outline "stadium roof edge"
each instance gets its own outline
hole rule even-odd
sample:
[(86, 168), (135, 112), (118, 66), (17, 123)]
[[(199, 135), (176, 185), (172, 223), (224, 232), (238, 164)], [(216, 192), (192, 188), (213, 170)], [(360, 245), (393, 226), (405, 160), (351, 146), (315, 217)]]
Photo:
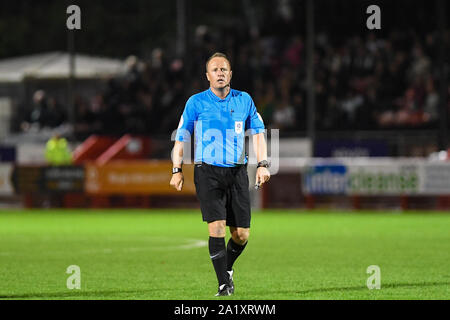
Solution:
[[(69, 54), (61, 51), (49, 52), (9, 58), (0, 60), (0, 82), (6, 82), (13, 83), (22, 82), (25, 78), (48, 79), (65, 79), (69, 77)], [(124, 72), (124, 63), (120, 60), (103, 57), (99, 57), (80, 54), (75, 54), (75, 76), (81, 78), (98, 78), (116, 75)]]

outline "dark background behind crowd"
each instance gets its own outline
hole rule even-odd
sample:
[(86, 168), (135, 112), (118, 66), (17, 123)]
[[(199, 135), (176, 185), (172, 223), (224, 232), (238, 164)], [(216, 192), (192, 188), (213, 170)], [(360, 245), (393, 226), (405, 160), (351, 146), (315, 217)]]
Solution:
[[(76, 51), (120, 58), (127, 62), (127, 74), (107, 80), (103, 89), (95, 95), (88, 96), (78, 93), (75, 97), (75, 132), (80, 140), (93, 133), (114, 134), (132, 133), (156, 135), (170, 134), (177, 126), (187, 98), (191, 95), (206, 89), (205, 61), (213, 52), (220, 51), (226, 53), (232, 62), (233, 76), (232, 87), (250, 93), (267, 126), (302, 135), (307, 127), (305, 2), (301, 1), (233, 1), (214, 4), (207, 1), (188, 1), (188, 21), (186, 29), (186, 55), (176, 53), (176, 1), (159, 2), (145, 1), (91, 3), (79, 1), (82, 12), (82, 30), (76, 32)], [(316, 107), (316, 130), (346, 130), (423, 129), (438, 128), (440, 75), (443, 66), (438, 64), (439, 40), (435, 16), (436, 11), (435, 2), (397, 0), (372, 3), (365, 1), (315, 1), (315, 53), (314, 60)], [(39, 8), (18, 0), (10, 6), (3, 3), (0, 15), (0, 31), (4, 31), (9, 19), (14, 19), (14, 12), (29, 13), (18, 21), (19, 31), (30, 37), (29, 54), (38, 49), (65, 50), (66, 32), (52, 29), (53, 24), (61, 22), (65, 24), (66, 15), (42, 23), (39, 15), (56, 15), (64, 5), (45, 3)], [(63, 101), (56, 101), (49, 92), (38, 91), (34, 95), (32, 104), (20, 120), (22, 130), (26, 130), (34, 123), (41, 127), (54, 127), (68, 122), (67, 111)], [(382, 30), (371, 30), (366, 29), (366, 7), (371, 4), (379, 4), (382, 14)], [(14, 43), (21, 41), (13, 36), (2, 37), (3, 44), (0, 58), (25, 52), (14, 49), (25, 47)], [(445, 57), (447, 64), (450, 54), (450, 29), (446, 28), (444, 37)], [(43, 36), (33, 40), (29, 24), (35, 19)]]

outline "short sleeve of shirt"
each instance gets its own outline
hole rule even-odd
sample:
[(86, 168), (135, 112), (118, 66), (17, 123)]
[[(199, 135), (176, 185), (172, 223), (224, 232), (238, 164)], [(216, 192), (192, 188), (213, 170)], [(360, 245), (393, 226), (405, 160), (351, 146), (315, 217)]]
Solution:
[(193, 133), (194, 129), (194, 123), (197, 119), (198, 115), (196, 109), (194, 100), (191, 96), (186, 103), (185, 108), (179, 122), (175, 139), (177, 141), (189, 142)]
[(265, 130), (265, 128), (263, 120), (259, 113), (258, 113), (255, 105), (251, 97), (248, 94), (249, 104), (250, 102), (249, 114), (246, 121), (246, 129), (249, 129), (250, 134), (255, 135), (253, 134), (263, 133)]

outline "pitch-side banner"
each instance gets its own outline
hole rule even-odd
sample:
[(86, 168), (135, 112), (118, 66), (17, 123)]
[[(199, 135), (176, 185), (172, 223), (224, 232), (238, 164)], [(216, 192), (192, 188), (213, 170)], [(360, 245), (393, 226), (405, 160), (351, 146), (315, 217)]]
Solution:
[(85, 179), (84, 168), (83, 166), (61, 166), (17, 165), (14, 168), (11, 174), (11, 179), (14, 190), (16, 194), (33, 193), (41, 193), (39, 194), (50, 193), (79, 192), (84, 192), (84, 183)]
[(320, 160), (314, 160), (305, 165), (302, 172), (302, 189), (305, 194), (334, 194), (357, 195), (445, 195), (450, 194), (450, 162), (433, 163), (423, 159), (387, 159), (379, 160), (366, 158), (359, 160), (339, 160), (324, 162)]
[(13, 170), (13, 165), (9, 164), (0, 164), (0, 195), (11, 195), (14, 193), (14, 189), (11, 181), (11, 177)]
[(376, 165), (356, 165), (348, 167), (347, 184), (347, 193), (353, 195), (393, 195), (406, 194), (410, 195), (420, 193), (420, 182), (419, 177), (420, 165), (411, 165), (409, 164), (403, 165), (399, 163), (391, 164), (387, 164)]
[(421, 189), (423, 194), (428, 195), (435, 195), (450, 194), (450, 163), (444, 162), (442, 163), (429, 163), (423, 166), (423, 169), (421, 173)]
[(100, 166), (93, 164), (86, 164), (86, 172), (85, 189), (87, 193), (96, 194), (139, 194), (152, 195), (195, 194), (195, 188), (193, 180), (193, 165), (183, 165), (184, 181), (183, 191), (179, 193), (169, 185), (172, 174), (172, 161), (163, 161), (155, 160), (153, 161), (116, 161)]

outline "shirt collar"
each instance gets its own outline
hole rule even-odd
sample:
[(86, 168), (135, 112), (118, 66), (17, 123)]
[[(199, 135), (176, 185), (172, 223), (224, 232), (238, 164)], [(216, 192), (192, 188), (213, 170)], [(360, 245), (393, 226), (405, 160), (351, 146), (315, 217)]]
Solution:
[(232, 90), (230, 87), (230, 90), (227, 96), (223, 99), (220, 98), (212, 92), (211, 88), (209, 88), (208, 91), (212, 99), (217, 102), (229, 101), (232, 95)]

